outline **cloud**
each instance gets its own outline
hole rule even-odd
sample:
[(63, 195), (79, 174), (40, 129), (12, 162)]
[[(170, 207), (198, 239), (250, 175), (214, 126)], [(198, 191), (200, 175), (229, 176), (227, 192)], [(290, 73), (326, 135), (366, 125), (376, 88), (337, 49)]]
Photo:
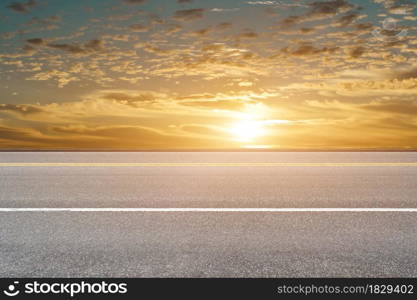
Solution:
[[(406, 115), (415, 116), (417, 115), (417, 101), (404, 101), (398, 100), (396, 101), (390, 100), (388, 101), (375, 101), (368, 104), (363, 105), (359, 106), (363, 109), (375, 112), (382, 112), (387, 114), (391, 116), (394, 114)], [(417, 127), (417, 123), (415, 126)]]
[(250, 5), (260, 5), (271, 6), (275, 6), (279, 4), (279, 2), (277, 1), (248, 1), (247, 3)]
[(146, 0), (123, 0), (125, 3), (130, 4), (143, 4), (148, 1)]
[(374, 0), (374, 2), (382, 4), (387, 10), (389, 13), (399, 15), (405, 15), (412, 14), (413, 10), (417, 7), (417, 3), (412, 3), (412, 1), (402, 0)]
[(227, 30), (233, 27), (233, 24), (230, 22), (223, 22), (216, 25), (216, 27), (217, 29), (222, 30)]
[(309, 5), (311, 8), (310, 13), (309, 11), (308, 16), (333, 16), (341, 12), (346, 12), (354, 8), (354, 5), (350, 4), (348, 1), (344, 0), (334, 0), (330, 1), (318, 1), (310, 3)]
[(182, 105), (196, 107), (220, 110), (240, 111), (245, 109), (248, 102), (232, 100), (218, 100), (214, 101), (191, 101), (189, 102), (185, 101), (181, 103)]
[(341, 13), (346, 13), (356, 7), (345, 0), (332, 0), (330, 1), (317, 1), (307, 4), (310, 9), (307, 13), (297, 16), (291, 16), (287, 17), (280, 22), (285, 27), (296, 25), (303, 22), (319, 20), (324, 18), (328, 18), (333, 17)]
[(188, 9), (186, 10), (179, 10), (175, 12), (174, 19), (181, 21), (191, 21), (203, 18), (205, 10), (206, 9)]
[(322, 94), (332, 95), (334, 97), (342, 96), (347, 97), (369, 97), (400, 96), (405, 97), (412, 96), (417, 97), (417, 78), (413, 78), (400, 80), (396, 79), (375, 80), (369, 79), (368, 80), (360, 79), (355, 80), (343, 78), (339, 78), (335, 83), (329, 82), (294, 84), (287, 86), (286, 89), (293, 90), (298, 90), (298, 92), (305, 91), (316, 91)]
[(29, 0), (25, 2), (13, 2), (6, 7), (16, 12), (23, 13), (28, 13), (31, 9), (37, 5), (37, 2), (34, 0)]
[(30, 128), (17, 128), (2, 126), (0, 124), (0, 145), (3, 149), (6, 148), (18, 148), (20, 149), (32, 146), (34, 148), (39, 147), (42, 142), (40, 138), (40, 133)]
[(27, 43), (35, 45), (43, 45), (45, 41), (43, 40), (45, 39), (39, 38), (31, 38), (33, 39), (29, 39), (25, 40), (27, 41)]
[(212, 8), (208, 11), (212, 12), (217, 13), (232, 12), (235, 12), (240, 11), (240, 8)]
[(295, 16), (290, 16), (282, 20), (281, 23), (284, 27), (290, 27), (294, 25), (296, 25), (304, 21), (305, 20), (304, 16), (297, 16), (293, 15)]
[(178, 148), (177, 141), (188, 144), (194, 140), (190, 138), (165, 135), (155, 130), (136, 126), (96, 126), (76, 125), (54, 126), (46, 130), (37, 130), (30, 128), (17, 128), (0, 126), (0, 146), (4, 149), (37, 149), (60, 150), (87, 149), (91, 150), (100, 149), (123, 149), (127, 150), (132, 149), (141, 150), (152, 149), (160, 149), (164, 147), (164, 140), (167, 147)]
[(97, 96), (102, 99), (115, 101), (116, 102), (134, 107), (140, 107), (146, 104), (150, 104), (155, 103), (166, 100), (167, 96), (166, 94), (149, 91), (142, 91), (134, 93), (127, 91), (119, 91), (106, 91), (100, 92)]
[(130, 30), (134, 32), (145, 32), (149, 31), (149, 27), (145, 25), (141, 24), (134, 24), (129, 26)]
[(35, 17), (31, 18), (28, 22), (25, 23), (29, 26), (43, 26), (47, 29), (53, 29), (57, 28), (56, 24), (63, 20), (62, 19), (60, 16), (56, 15), (52, 15), (52, 16), (40, 18), (39, 17)]
[(304, 43), (300, 45), (299, 45), (295, 48), (287, 47), (282, 49), (281, 52), (285, 54), (288, 54), (294, 56), (305, 56), (316, 55), (326, 53), (333, 53), (339, 49), (338, 47), (315, 47), (315, 46), (308, 43)]
[[(49, 127), (48, 130), (41, 129), (37, 130), (29, 128), (19, 128), (0, 126), (0, 146), (4, 149), (16, 149), (69, 150), (82, 149), (94, 150), (98, 149), (119, 150), (142, 150), (165, 149), (197, 149), (214, 147), (221, 148), (225, 148), (224, 141), (220, 138), (213, 137), (212, 133), (216, 131), (197, 132), (190, 126), (178, 127), (179, 130), (174, 130), (170, 133), (145, 127), (137, 126), (112, 125), (100, 126), (95, 126), (79, 124), (71, 124), (73, 125), (53, 126)], [(204, 128), (203, 124), (200, 128)]]
[(41, 113), (45, 111), (41, 108), (37, 107), (33, 105), (27, 105), (23, 104), (19, 105), (9, 104), (0, 104), (0, 112), (8, 112), (17, 114), (25, 116), (25, 115)]
[[(416, 121), (417, 101), (402, 100), (358, 101), (354, 102), (324, 99), (320, 97), (316, 100), (284, 100), (285, 90), (282, 95), (274, 94), (265, 95), (247, 92), (224, 94), (191, 94), (181, 96), (150, 91), (104, 90), (90, 95), (80, 101), (39, 105), (1, 105), (0, 110), (15, 117), (9, 124), (1, 124), (0, 129), (0, 144), (2, 148), (43, 149), (170, 149), (232, 148), (242, 146), (231, 137), (228, 128), (241, 120), (241, 116), (248, 114), (254, 116), (255, 112), (267, 112), (267, 116), (256, 120), (265, 127), (265, 135), (256, 141), (261, 144), (270, 145), (272, 141), (280, 140), (280, 147), (305, 149), (362, 148), (398, 148), (417, 147)], [(31, 124), (35, 129), (27, 128), (27, 124)], [(289, 121), (282, 121), (282, 115)], [(305, 98), (315, 98), (311, 94)]]
[(413, 67), (406, 70), (402, 69), (392, 73), (392, 77), (396, 78), (400, 80), (413, 79), (417, 79), (417, 67)]
[(349, 51), (349, 54), (351, 58), (358, 58), (362, 56), (366, 51), (366, 48), (362, 46), (359, 46), (355, 47)]
[(350, 13), (343, 16), (338, 19), (335, 24), (336, 24), (341, 27), (345, 27), (350, 25), (354, 23), (359, 19), (361, 18), (361, 15), (359, 13), (355, 12), (354, 13)]
[(103, 50), (103, 41), (95, 39), (91, 40), (84, 44), (49, 44), (47, 45), (48, 47), (60, 50), (74, 54), (78, 55), (91, 53)]
[(259, 35), (257, 33), (250, 30), (248, 30), (242, 33), (237, 35), (236, 38), (241, 39), (255, 39), (259, 37)]

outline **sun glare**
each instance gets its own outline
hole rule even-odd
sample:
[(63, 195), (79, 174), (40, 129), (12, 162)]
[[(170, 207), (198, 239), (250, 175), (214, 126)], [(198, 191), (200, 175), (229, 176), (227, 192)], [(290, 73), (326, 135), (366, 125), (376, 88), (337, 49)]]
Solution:
[(263, 135), (264, 130), (261, 122), (260, 122), (253, 120), (243, 120), (235, 124), (230, 128), (230, 132), (234, 139), (235, 140), (241, 142), (252, 142), (257, 138)]

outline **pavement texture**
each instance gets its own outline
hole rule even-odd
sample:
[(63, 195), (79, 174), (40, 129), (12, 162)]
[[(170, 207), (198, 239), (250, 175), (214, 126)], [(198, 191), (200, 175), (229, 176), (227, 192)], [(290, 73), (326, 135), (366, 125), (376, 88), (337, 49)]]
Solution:
[[(417, 212), (292, 212), (282, 213), (254, 212), (154, 212), (150, 213), (136, 212), (0, 212), (0, 277), (417, 277)], [(57, 208), (66, 207), (95, 208), (105, 207), (188, 208), (347, 208), (417, 208), (417, 166), (370, 167), (203, 167), (22, 167), (0, 167), (0, 208)], [(181, 163), (280, 162), (307, 163), (416, 163), (417, 153), (0, 153), (0, 163), (21, 162), (53, 163), (84, 162), (108, 163), (169, 162)]]

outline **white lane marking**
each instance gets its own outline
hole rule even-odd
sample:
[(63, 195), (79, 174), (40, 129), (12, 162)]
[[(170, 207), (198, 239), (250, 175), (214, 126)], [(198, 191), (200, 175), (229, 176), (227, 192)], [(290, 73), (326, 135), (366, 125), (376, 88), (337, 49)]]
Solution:
[(150, 213), (155, 212), (269, 212), (273, 213), (302, 212), (413, 212), (413, 213), (417, 212), (417, 208), (0, 208), (0, 212), (146, 212)]

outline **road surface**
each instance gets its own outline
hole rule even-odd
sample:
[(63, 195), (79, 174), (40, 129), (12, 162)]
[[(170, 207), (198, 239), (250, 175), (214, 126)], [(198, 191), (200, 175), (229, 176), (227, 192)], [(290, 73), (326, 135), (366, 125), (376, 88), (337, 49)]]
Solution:
[[(417, 277), (417, 211), (411, 211), (417, 209), (417, 153), (265, 153), (0, 153), (0, 277)], [(48, 211), (59, 208), (96, 208), (94, 212)], [(157, 210), (152, 212), (117, 210), (151, 208)], [(290, 209), (315, 208), (319, 211), (296, 212)], [(284, 212), (260, 211), (256, 209), (289, 209)], [(186, 209), (191, 211), (162, 211), (167, 208)], [(341, 208), (359, 209), (353, 212), (339, 212)], [(201, 208), (213, 208), (218, 211), (192, 211)], [(255, 209), (247, 212), (233, 211), (241, 208)], [(337, 211), (320, 211), (324, 208), (333, 208)], [(383, 207), (385, 212), (371, 211)], [(40, 209), (35, 212), (25, 211), (32, 208)], [(114, 208), (113, 212), (105, 212), (106, 208)]]

